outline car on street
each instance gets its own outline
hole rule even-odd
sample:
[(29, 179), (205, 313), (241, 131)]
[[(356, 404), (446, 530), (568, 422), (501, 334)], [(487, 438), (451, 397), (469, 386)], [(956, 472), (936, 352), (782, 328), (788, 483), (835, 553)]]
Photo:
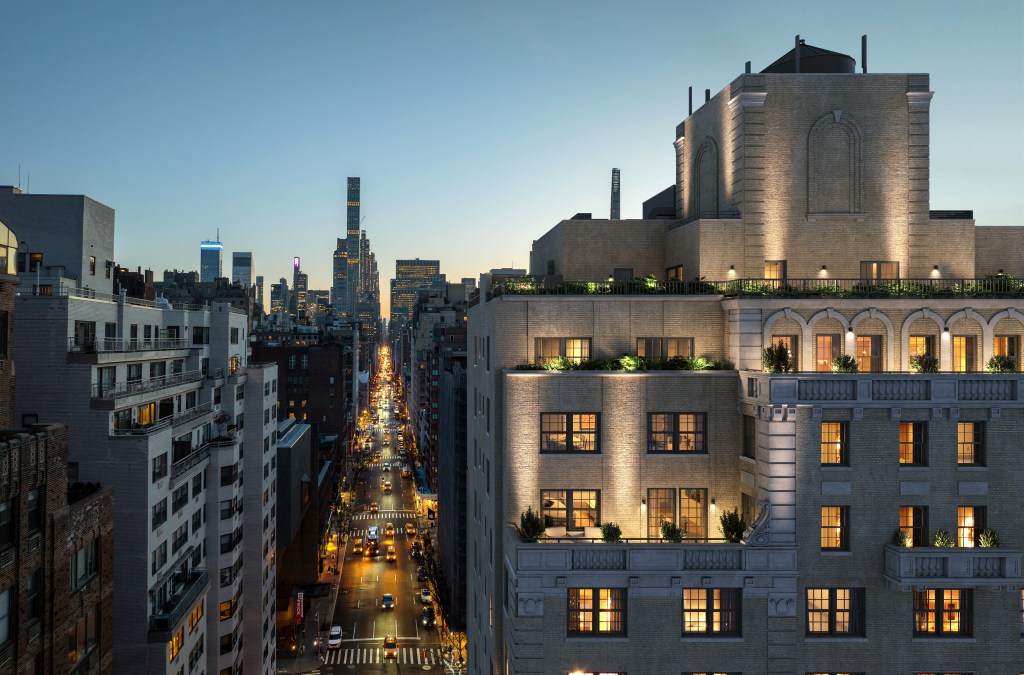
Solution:
[(397, 659), (398, 654), (397, 649), (397, 640), (395, 636), (389, 633), (384, 639), (383, 655), (384, 659)]
[(329, 634), (327, 645), (328, 649), (337, 649), (341, 647), (343, 632), (340, 626), (335, 625), (331, 627)]
[(422, 556), (422, 548), (418, 542), (414, 542), (411, 548), (411, 556), (414, 558), (418, 558)]
[(432, 599), (431, 593), (429, 589), (424, 587), (425, 588), (421, 588), (419, 597), (422, 604), (429, 604)]
[(411, 522), (406, 522), (404, 528), (407, 536), (411, 536), (415, 535), (416, 531), (415, 525)]
[(389, 522), (385, 524), (385, 536), (393, 537), (395, 534), (395, 527), (393, 523)]
[(383, 486), (383, 490), (385, 494), (391, 494), (393, 490), (391, 481), (385, 481)]
[(412, 477), (412, 473), (409, 467), (407, 466), (403, 466), (402, 471), (402, 477), (405, 478), (410, 478)]
[(362, 553), (364, 548), (363, 544), (363, 540), (360, 538), (354, 538), (352, 545), (352, 553)]
[(396, 561), (396, 551), (394, 545), (388, 545), (386, 552), (386, 561), (392, 562)]
[(383, 472), (384, 471), (390, 471), (391, 469), (391, 464), (389, 463), (384, 463), (382, 467)]
[(395, 605), (395, 601), (393, 595), (389, 593), (385, 593), (382, 597), (381, 606), (382, 610), (393, 610)]
[(427, 581), (428, 577), (427, 572), (425, 566), (421, 565), (417, 569), (417, 581), (422, 582)]
[(428, 628), (434, 628), (436, 625), (436, 618), (434, 610), (432, 607), (425, 607), (421, 614), (420, 622), (423, 627)]
[(366, 557), (376, 557), (379, 553), (379, 545), (375, 542), (368, 542), (364, 548), (363, 555)]
[(376, 502), (371, 502), (369, 510), (371, 511), (369, 512), (379, 512), (379, 504)]

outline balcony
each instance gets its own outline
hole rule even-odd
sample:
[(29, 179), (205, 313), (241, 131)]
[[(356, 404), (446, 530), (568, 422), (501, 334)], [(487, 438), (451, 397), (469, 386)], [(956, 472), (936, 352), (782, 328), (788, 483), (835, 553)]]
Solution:
[(69, 337), (68, 352), (74, 354), (130, 353), (153, 351), (176, 350), (189, 350), (188, 340), (180, 338), (133, 339), (84, 337)]
[(152, 643), (165, 642), (169, 641), (175, 629), (198, 599), (202, 595), (208, 590), (209, 584), (208, 572), (204, 569), (195, 569), (185, 574), (185, 583), (180, 593), (166, 602), (162, 612), (151, 614), (149, 624), (148, 642)]
[(175, 426), (184, 425), (204, 416), (211, 415), (214, 411), (212, 401), (208, 401), (199, 405), (175, 415), (171, 423)]
[(121, 398), (149, 393), (171, 387), (178, 386), (200, 381), (206, 375), (201, 371), (197, 370), (128, 382), (108, 384), (98, 383), (92, 385), (92, 398), (96, 400), (111, 401)]
[(1021, 581), (1021, 551), (999, 548), (969, 548), (901, 547), (889, 544), (884, 547), (884, 575), (886, 586), (891, 589), (907, 591), (920, 587), (937, 588), (969, 588), (990, 586), (1019, 585)]
[(776, 279), (748, 278), (725, 281), (661, 281), (650, 278), (640, 278), (629, 281), (572, 281), (546, 285), (543, 279), (531, 277), (512, 279), (496, 285), (488, 292), (487, 299), (511, 295), (695, 295), (761, 298), (1024, 298), (1024, 281), (1003, 275), (993, 277), (964, 279), (897, 279), (819, 278)]
[(186, 456), (171, 465), (170, 474), (171, 478), (170, 485), (173, 488), (195, 467), (208, 458), (210, 454), (210, 448), (209, 444), (204, 444)]
[(741, 375), (744, 392), (752, 398), (760, 398), (776, 404), (827, 404), (837, 402), (848, 402), (852, 404), (890, 406), (895, 402), (918, 402), (928, 404), (957, 406), (969, 402), (1019, 402), (1024, 392), (1024, 376), (1020, 373), (999, 374), (979, 373), (952, 373), (914, 374), (883, 372), (850, 374), (830, 373), (791, 373), (773, 374), (744, 371)]

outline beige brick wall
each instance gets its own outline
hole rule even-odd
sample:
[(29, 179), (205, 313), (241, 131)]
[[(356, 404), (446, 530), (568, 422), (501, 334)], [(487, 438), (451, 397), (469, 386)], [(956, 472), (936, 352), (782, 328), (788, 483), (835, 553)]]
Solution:
[(1024, 226), (980, 226), (975, 228), (975, 269), (978, 276), (997, 274), (1002, 269), (1004, 273), (1019, 277), (1024, 277), (1024, 245), (1020, 245), (1024, 238)]

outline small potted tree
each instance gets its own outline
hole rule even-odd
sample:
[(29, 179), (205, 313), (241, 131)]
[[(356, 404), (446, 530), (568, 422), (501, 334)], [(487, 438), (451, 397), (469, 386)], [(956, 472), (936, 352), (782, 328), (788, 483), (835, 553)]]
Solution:
[(661, 524), (661, 536), (664, 541), (675, 543), (682, 543), (685, 533), (684, 528), (671, 522), (666, 521)]
[(788, 348), (781, 340), (778, 344), (770, 345), (763, 350), (763, 363), (765, 371), (769, 373), (782, 373), (791, 372), (793, 369), (790, 358), (790, 352)]
[(912, 538), (908, 532), (901, 528), (897, 528), (894, 533), (893, 538), (893, 544), (899, 547), (912, 547)]
[(1006, 355), (994, 355), (988, 362), (985, 369), (990, 373), (1011, 373), (1016, 372), (1017, 366), (1013, 358)]
[(720, 517), (720, 527), (724, 538), (731, 543), (740, 543), (743, 535), (747, 528), (747, 524), (736, 508), (731, 511), (725, 511)]
[(849, 355), (844, 354), (836, 357), (832, 360), (831, 367), (832, 372), (837, 373), (857, 373), (859, 369), (856, 359)]
[(543, 536), (545, 532), (545, 528), (541, 516), (532, 510), (532, 506), (528, 506), (527, 512), (521, 512), (520, 523), (518, 526), (514, 526), (522, 541), (526, 543), (537, 543)]
[(955, 547), (956, 543), (955, 537), (948, 531), (940, 528), (941, 529), (936, 530), (933, 536), (933, 546), (941, 548), (951, 548)]
[(925, 354), (918, 354), (910, 358), (910, 372), (917, 374), (939, 373), (939, 362), (937, 358), (931, 355)]
[(999, 539), (996, 533), (991, 529), (984, 529), (978, 536), (978, 546), (985, 548), (994, 548), (999, 546)]
[(621, 528), (613, 522), (606, 522), (601, 525), (601, 529), (602, 541), (606, 543), (618, 543), (622, 541), (621, 532)]

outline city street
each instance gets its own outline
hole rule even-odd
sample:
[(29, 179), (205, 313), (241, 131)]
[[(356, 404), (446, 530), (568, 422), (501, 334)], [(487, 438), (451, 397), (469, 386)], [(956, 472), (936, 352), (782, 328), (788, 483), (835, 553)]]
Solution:
[[(422, 626), (421, 619), (424, 608), (433, 606), (432, 601), (422, 602), (420, 592), (429, 583), (417, 581), (417, 570), (421, 559), (411, 556), (415, 534), (407, 534), (405, 524), (410, 523), (416, 533), (421, 525), (416, 515), (413, 479), (401, 477), (403, 461), (397, 448), (398, 428), (392, 414), (392, 392), (386, 380), (381, 380), (378, 389), (377, 421), (373, 426), (368, 465), (352, 488), (355, 503), (346, 538), (345, 555), (332, 625), (342, 626), (343, 638), (340, 648), (327, 649), (320, 673), (362, 672), (367, 673), (397, 673), (417, 671), (453, 672), (442, 663), (440, 642), (436, 628)], [(368, 546), (369, 528), (379, 527), (380, 545), (375, 556), (353, 551), (354, 542), (361, 540), (363, 547)], [(393, 657), (385, 658), (384, 641), (387, 634), (395, 636), (398, 647)], [(384, 594), (393, 595), (393, 608), (385, 609), (381, 605)], [(388, 546), (395, 546), (395, 560), (387, 560)], [(394, 535), (385, 534), (387, 523), (394, 525)], [(392, 491), (385, 494), (384, 481), (391, 481)], [(375, 501), (380, 511), (370, 512), (370, 506)]]

